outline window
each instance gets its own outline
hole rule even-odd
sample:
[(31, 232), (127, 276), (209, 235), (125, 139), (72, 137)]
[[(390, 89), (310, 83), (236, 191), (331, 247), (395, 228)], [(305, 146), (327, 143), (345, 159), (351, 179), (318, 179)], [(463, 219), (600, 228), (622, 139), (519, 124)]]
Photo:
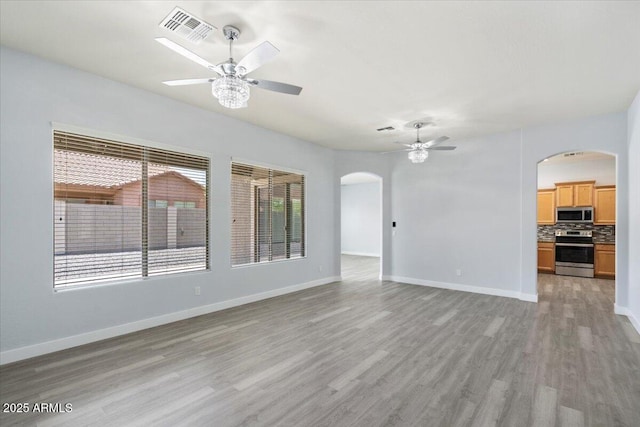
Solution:
[[(59, 288), (79, 284), (88, 284), (111, 279), (139, 277), (207, 269), (209, 265), (208, 240), (208, 203), (209, 159), (197, 156), (58, 131), (54, 131), (54, 287)], [(194, 207), (188, 210), (170, 207), (175, 198)]]
[(157, 207), (158, 208), (164, 208), (168, 207), (168, 202), (165, 200), (149, 200), (148, 206), (151, 208)]
[(175, 201), (174, 203), (174, 207), (177, 208), (182, 209), (186, 208), (187, 209), (191, 209), (196, 208), (196, 204), (195, 202), (183, 201)]
[(304, 175), (233, 162), (231, 180), (232, 236), (231, 261), (233, 266), (287, 259), (305, 257), (305, 248)]

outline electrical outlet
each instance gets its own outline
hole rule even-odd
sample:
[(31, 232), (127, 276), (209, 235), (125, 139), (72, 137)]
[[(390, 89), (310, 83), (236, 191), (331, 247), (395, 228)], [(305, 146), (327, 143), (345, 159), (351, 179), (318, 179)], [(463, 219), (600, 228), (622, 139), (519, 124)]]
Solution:
[(201, 295), (201, 290), (200, 286), (198, 286), (194, 288), (194, 291), (195, 295)]
[(460, 269), (456, 269), (456, 274), (457, 276), (461, 276), (462, 274), (462, 270)]
[(323, 271), (323, 266), (321, 265), (318, 266), (318, 271), (321, 272)]

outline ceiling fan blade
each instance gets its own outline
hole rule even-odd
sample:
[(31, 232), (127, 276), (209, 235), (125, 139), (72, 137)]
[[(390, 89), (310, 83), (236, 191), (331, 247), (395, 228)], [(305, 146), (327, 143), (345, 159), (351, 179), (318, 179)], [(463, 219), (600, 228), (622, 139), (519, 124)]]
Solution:
[(279, 82), (264, 80), (246, 79), (247, 82), (259, 88), (282, 93), (294, 95), (298, 95), (302, 91), (302, 87), (297, 86)]
[(172, 41), (164, 37), (160, 37), (155, 39), (156, 41), (177, 53), (190, 60), (208, 69), (216, 72), (221, 75), (224, 75), (224, 71), (218, 66), (210, 63), (201, 57), (187, 49)]
[(412, 144), (409, 144), (398, 141), (394, 141), (395, 144), (399, 144), (404, 146), (412, 148)]
[(431, 147), (425, 149), (430, 150), (447, 151), (454, 150), (457, 148), (454, 146), (438, 146), (436, 147)]
[(174, 80), (161, 82), (164, 84), (170, 86), (181, 86), (188, 85), (201, 84), (213, 82), (216, 79), (208, 78), (204, 78), (200, 79), (190, 79)]
[(449, 139), (449, 137), (445, 136), (443, 136), (423, 143), (425, 148), (430, 148), (435, 146)]
[(265, 64), (275, 58), (279, 52), (279, 50), (269, 42), (265, 41), (253, 49), (239, 61), (236, 68), (241, 75), (245, 75)]

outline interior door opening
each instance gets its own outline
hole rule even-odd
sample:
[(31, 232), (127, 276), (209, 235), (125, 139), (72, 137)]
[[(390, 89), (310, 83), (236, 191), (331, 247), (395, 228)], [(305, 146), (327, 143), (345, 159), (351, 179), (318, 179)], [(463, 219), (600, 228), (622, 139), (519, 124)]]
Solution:
[(586, 293), (594, 292), (604, 296), (612, 311), (615, 302), (616, 252), (616, 192), (617, 160), (614, 155), (598, 152), (579, 151), (558, 154), (538, 162), (537, 173), (538, 188), (537, 197), (537, 242), (538, 294), (540, 300), (563, 298), (570, 295), (579, 298), (587, 298)]
[(382, 254), (382, 178), (370, 173), (359, 172), (346, 175), (341, 178), (341, 272), (343, 279), (352, 280), (379, 280), (381, 276)]

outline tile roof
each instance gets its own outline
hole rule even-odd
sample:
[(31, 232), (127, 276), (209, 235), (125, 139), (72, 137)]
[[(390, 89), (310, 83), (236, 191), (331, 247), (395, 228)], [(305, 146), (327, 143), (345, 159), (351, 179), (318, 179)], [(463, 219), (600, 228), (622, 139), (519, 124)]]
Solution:
[[(61, 150), (54, 150), (54, 180), (56, 184), (70, 184), (96, 186), (108, 188), (116, 188), (125, 184), (141, 180), (142, 167), (140, 162), (136, 161)], [(149, 176), (154, 176), (171, 171), (170, 166), (150, 163), (148, 169)]]

